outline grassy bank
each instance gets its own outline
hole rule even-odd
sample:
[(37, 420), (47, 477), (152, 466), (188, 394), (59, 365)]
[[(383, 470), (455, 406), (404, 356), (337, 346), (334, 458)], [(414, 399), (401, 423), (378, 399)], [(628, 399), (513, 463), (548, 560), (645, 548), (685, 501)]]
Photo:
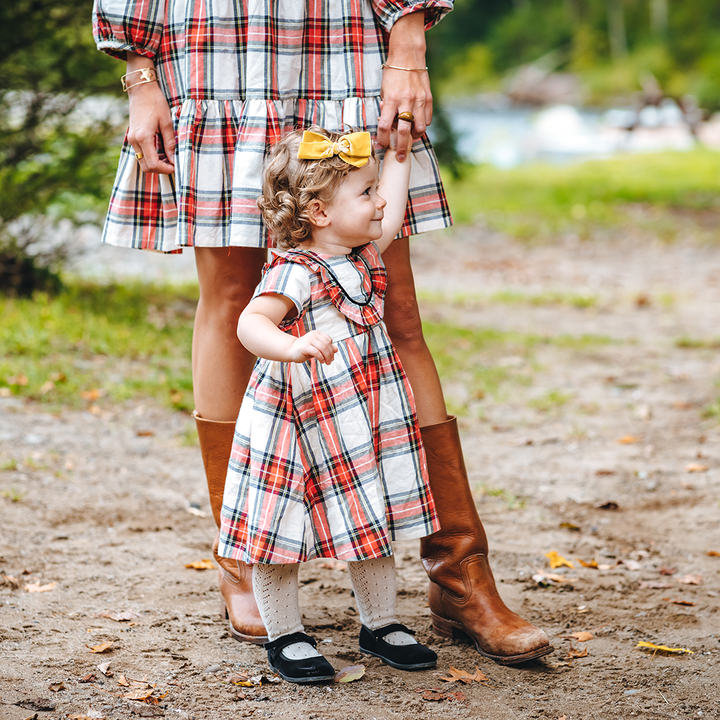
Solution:
[(190, 350), (196, 291), (193, 287), (160, 287), (138, 283), (123, 286), (71, 283), (56, 297), (38, 293), (31, 299), (0, 299), (0, 309), (3, 319), (0, 337), (0, 395), (25, 397), (71, 408), (101, 408), (104, 403), (121, 401), (136, 397), (149, 397), (181, 410), (192, 409), (192, 392)]
[(473, 168), (460, 180), (451, 180), (449, 172), (444, 175), (452, 212), (456, 221), (461, 224), (473, 222), (479, 218), (493, 228), (526, 241), (550, 241), (560, 233), (573, 232), (583, 238), (595, 228), (648, 229), (667, 241), (675, 240), (682, 233), (684, 217), (689, 213), (705, 213), (720, 208), (720, 153), (705, 149), (689, 152), (670, 152), (619, 156), (611, 159), (561, 166), (537, 164), (505, 171), (487, 165)]

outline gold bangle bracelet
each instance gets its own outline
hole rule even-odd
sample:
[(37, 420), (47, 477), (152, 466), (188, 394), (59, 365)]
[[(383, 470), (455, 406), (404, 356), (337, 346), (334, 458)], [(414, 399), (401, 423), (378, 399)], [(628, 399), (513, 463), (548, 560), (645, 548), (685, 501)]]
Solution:
[[(121, 77), (121, 82), (123, 91), (127, 92), (129, 89), (138, 85), (157, 81), (158, 79), (155, 69), (151, 67), (146, 67), (126, 74)], [(141, 79), (131, 85), (127, 85), (126, 80), (127, 77), (141, 72)]]
[(408, 68), (390, 65), (385, 63), (381, 64), (381, 69), (385, 69), (385, 68), (405, 71), (414, 72), (425, 72), (429, 69), (427, 66), (423, 68)]

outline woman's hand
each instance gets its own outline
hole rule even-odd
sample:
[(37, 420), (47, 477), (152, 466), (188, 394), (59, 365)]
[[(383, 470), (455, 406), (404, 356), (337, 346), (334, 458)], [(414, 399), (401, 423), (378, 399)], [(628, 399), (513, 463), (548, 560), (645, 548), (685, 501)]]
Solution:
[(328, 335), (319, 331), (311, 331), (296, 339), (290, 348), (289, 355), (290, 361), (301, 363), (306, 361), (313, 357), (322, 363), (329, 365), (331, 364), (337, 351), (337, 347), (332, 343), (332, 338)]
[[(143, 172), (149, 173), (172, 174), (175, 170), (173, 159), (176, 145), (175, 135), (169, 105), (157, 82), (138, 84), (128, 89), (130, 113), (127, 138), (136, 153), (141, 155), (138, 161)], [(150, 59), (128, 52), (128, 73), (154, 65)], [(128, 85), (132, 85), (140, 75), (128, 77)], [(157, 138), (159, 134), (162, 147), (157, 148)]]
[[(389, 135), (393, 126), (397, 121), (398, 141), (397, 160), (401, 163), (405, 160), (409, 137), (420, 138), (432, 120), (432, 98), (429, 81), (428, 73), (394, 69), (386, 67), (383, 71), (381, 116), (378, 122), (377, 142), (382, 147), (387, 147), (389, 143)], [(390, 34), (389, 49), (386, 65), (408, 68), (424, 68), (426, 63), (425, 58), (424, 12), (420, 11), (402, 17), (394, 25)], [(411, 112), (414, 116), (414, 122), (396, 119), (398, 112)]]

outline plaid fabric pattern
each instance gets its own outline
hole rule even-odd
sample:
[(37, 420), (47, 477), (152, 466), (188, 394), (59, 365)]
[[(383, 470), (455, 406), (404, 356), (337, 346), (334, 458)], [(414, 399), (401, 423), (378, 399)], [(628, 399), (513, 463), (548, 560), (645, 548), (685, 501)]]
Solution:
[(348, 256), (320, 256), (308, 251), (292, 251), (273, 260), (255, 294), (278, 293), (292, 299), (300, 313), (282, 326), (297, 337), (314, 328), (330, 334), (339, 350), (330, 367), (313, 360), (301, 364), (258, 360), (237, 420), (222, 509), (219, 554), (252, 563), (296, 563), (319, 557), (358, 560), (392, 555), (391, 539), (420, 538), (440, 529), (428, 483), (425, 457), (409, 384), (381, 319), (385, 284), (384, 266), (374, 243)]
[[(268, 246), (268, 238), (255, 203), (261, 189), (261, 172), (268, 148), (285, 132), (314, 123), (332, 130), (348, 125), (375, 132), (380, 111), (381, 63), (386, 56), (388, 32), (399, 17), (423, 8), (428, 28), (452, 8), (453, 0), (216, 0), (211, 4), (201, 0), (95, 0), (94, 31), (98, 48), (122, 59), (128, 50), (154, 58), (161, 86), (169, 102), (178, 140), (174, 177), (141, 174), (133, 151), (125, 138), (103, 235), (104, 241), (115, 245), (171, 252), (186, 246)], [(448, 226), (451, 220), (435, 157), (426, 136), (414, 143), (408, 210), (401, 235), (405, 236)]]

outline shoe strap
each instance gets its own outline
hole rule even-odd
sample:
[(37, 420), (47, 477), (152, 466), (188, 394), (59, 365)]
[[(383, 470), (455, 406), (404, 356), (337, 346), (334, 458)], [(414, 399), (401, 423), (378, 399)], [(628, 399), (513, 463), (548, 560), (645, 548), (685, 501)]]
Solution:
[(306, 643), (315, 648), (317, 647), (317, 642), (312, 638), (304, 633), (298, 632), (283, 636), (282, 636), (273, 641), (264, 644), (264, 648), (269, 651), (276, 651), (280, 652), (285, 648), (296, 643)]
[(402, 632), (411, 635), (415, 635), (414, 631), (399, 623), (394, 623), (375, 630), (366, 629), (373, 635), (376, 640), (381, 639), (394, 632)]

